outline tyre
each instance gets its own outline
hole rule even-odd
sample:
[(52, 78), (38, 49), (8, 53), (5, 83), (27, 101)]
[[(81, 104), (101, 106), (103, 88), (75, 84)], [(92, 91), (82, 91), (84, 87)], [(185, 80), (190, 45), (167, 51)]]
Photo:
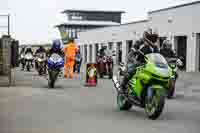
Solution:
[(27, 65), (27, 71), (30, 72), (30, 65)]
[(125, 99), (125, 97), (119, 94), (118, 93), (117, 100), (117, 105), (119, 110), (130, 110), (132, 108), (132, 104), (128, 101)]
[(167, 97), (168, 99), (172, 99), (174, 95), (175, 91), (175, 85), (176, 81), (174, 80), (170, 80), (168, 91)]
[(165, 102), (165, 98), (164, 91), (161, 89), (157, 89), (153, 91), (153, 96), (149, 98), (146, 94), (145, 99), (145, 112), (149, 119), (154, 120), (158, 118), (161, 114), (164, 108)]
[(55, 81), (53, 80), (49, 80), (48, 83), (49, 88), (54, 88), (55, 84)]
[(38, 70), (38, 74), (41, 76), (43, 73), (42, 69), (41, 68)]
[(100, 75), (100, 78), (103, 78), (103, 73), (98, 74)]
[(111, 71), (109, 74), (109, 79), (112, 79), (113, 75), (113, 73)]

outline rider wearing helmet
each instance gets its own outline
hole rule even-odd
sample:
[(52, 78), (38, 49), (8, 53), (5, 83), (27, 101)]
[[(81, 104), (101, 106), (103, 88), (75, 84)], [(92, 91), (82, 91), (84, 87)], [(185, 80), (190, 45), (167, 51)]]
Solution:
[(27, 47), (26, 52), (25, 50), (25, 54), (30, 53), (33, 55), (33, 51), (32, 51), (31, 47)]
[[(36, 50), (35, 55), (36, 57), (37, 55), (37, 54), (41, 53), (45, 53), (46, 55), (46, 51), (43, 46), (41, 46)], [(35, 59), (35, 69), (38, 69), (38, 63)], [(46, 65), (45, 64), (45, 66), (46, 66)], [(46, 69), (45, 68), (45, 70), (46, 70)], [(46, 71), (45, 72), (46, 74)]]
[(46, 51), (43, 46), (38, 46), (40, 47), (36, 50), (35, 55), (39, 53), (46, 53)]
[[(33, 55), (33, 52), (30, 46), (28, 46), (25, 51), (25, 55), (29, 53)], [(33, 68), (33, 61), (31, 61), (31, 65)]]
[(144, 57), (137, 52), (137, 51), (141, 51), (144, 55), (151, 53), (155, 53), (159, 52), (158, 48), (156, 44), (156, 43), (158, 40), (158, 34), (152, 32), (152, 29), (149, 29), (143, 33), (143, 38), (135, 42), (135, 44), (129, 53), (127, 59), (127, 71), (121, 84), (121, 93), (125, 93), (126, 94), (127, 89), (126, 85), (127, 85), (129, 81), (134, 75), (136, 71), (136, 68), (141, 65), (144, 61)]
[(160, 50), (160, 54), (161, 54), (166, 58), (176, 57), (175, 56), (176, 54), (175, 53), (172, 49), (172, 46), (170, 41), (168, 40), (164, 40), (164, 41)]
[(64, 57), (64, 52), (62, 50), (62, 45), (60, 40), (58, 39), (56, 40), (54, 40), (52, 46), (48, 52), (47, 53), (48, 58), (49, 57), (53, 54), (56, 53), (63, 57)]

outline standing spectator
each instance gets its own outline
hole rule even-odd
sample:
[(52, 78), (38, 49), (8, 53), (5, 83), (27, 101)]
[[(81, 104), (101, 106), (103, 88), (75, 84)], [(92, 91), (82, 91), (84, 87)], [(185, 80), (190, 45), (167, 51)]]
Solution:
[(76, 55), (75, 62), (75, 74), (77, 78), (78, 74), (80, 74), (80, 70), (82, 61), (82, 57), (80, 51), (79, 49)]

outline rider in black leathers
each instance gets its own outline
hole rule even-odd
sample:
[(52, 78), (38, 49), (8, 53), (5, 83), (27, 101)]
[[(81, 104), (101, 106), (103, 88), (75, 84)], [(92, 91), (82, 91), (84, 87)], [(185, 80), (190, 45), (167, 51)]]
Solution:
[(129, 81), (134, 75), (136, 71), (136, 68), (142, 64), (143, 62), (144, 64), (144, 57), (142, 55), (138, 54), (138, 51), (141, 51), (145, 56), (145, 54), (154, 53), (158, 53), (159, 51), (157, 45), (155, 45), (158, 39), (158, 34), (154, 33), (153, 33), (150, 31), (145, 31), (143, 35), (143, 38), (137, 41), (129, 53), (127, 59), (127, 72), (124, 76), (123, 80), (121, 84), (121, 93), (125, 93), (126, 94), (127, 89), (126, 85), (127, 85)]
[[(31, 48), (32, 47), (28, 47), (25, 52), (25, 56), (27, 53), (31, 53), (33, 56), (33, 52)], [(32, 68), (33, 66), (33, 62), (31, 62)]]
[[(41, 53), (45, 53), (46, 56), (46, 51), (43, 46), (41, 46), (36, 50), (35, 55), (36, 57), (37, 55), (37, 54)], [(35, 61), (35, 69), (38, 69), (38, 64), (36, 60)], [(45, 68), (46, 66), (46, 61), (45, 63)], [(47, 71), (43, 72), (46, 73), (46, 72)], [(45, 69), (46, 71), (46, 68)]]
[(171, 44), (169, 40), (165, 40), (163, 43), (163, 44), (160, 50), (160, 54), (162, 54), (165, 58), (169, 58), (176, 57), (176, 53), (172, 50)]
[(56, 53), (62, 57), (66, 56), (65, 55), (62, 49), (62, 45), (60, 40), (59, 39), (55, 39), (57, 40), (54, 40), (52, 46), (51, 47), (47, 52), (47, 57), (49, 57), (53, 54)]
[(39, 53), (46, 53), (46, 51), (43, 46), (41, 46), (36, 50), (35, 55)]
[(29, 47), (28, 47), (25, 52), (25, 54), (30, 53), (33, 55), (33, 52), (31, 48)]
[(20, 62), (22, 66), (22, 70), (24, 70), (25, 64), (24, 57), (22, 59), (22, 54), (24, 56), (25, 52), (25, 47), (22, 47), (21, 51), (20, 52), (20, 57), (19, 64)]

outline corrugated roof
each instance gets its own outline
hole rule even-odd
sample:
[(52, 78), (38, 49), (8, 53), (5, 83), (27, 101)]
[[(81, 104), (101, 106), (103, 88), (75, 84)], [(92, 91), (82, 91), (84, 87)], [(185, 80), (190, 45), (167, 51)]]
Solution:
[(65, 10), (61, 13), (74, 12), (97, 12), (100, 13), (98, 12), (111, 13), (125, 13), (125, 11), (113, 11), (99, 10), (87, 10), (73, 9), (67, 9)]
[(177, 8), (188, 6), (196, 4), (199, 4), (200, 2), (200, 1), (194, 1), (196, 2), (192, 2), (184, 4), (179, 5), (166, 8), (161, 9), (148, 12), (148, 14), (157, 13), (158, 12), (165, 11)]

